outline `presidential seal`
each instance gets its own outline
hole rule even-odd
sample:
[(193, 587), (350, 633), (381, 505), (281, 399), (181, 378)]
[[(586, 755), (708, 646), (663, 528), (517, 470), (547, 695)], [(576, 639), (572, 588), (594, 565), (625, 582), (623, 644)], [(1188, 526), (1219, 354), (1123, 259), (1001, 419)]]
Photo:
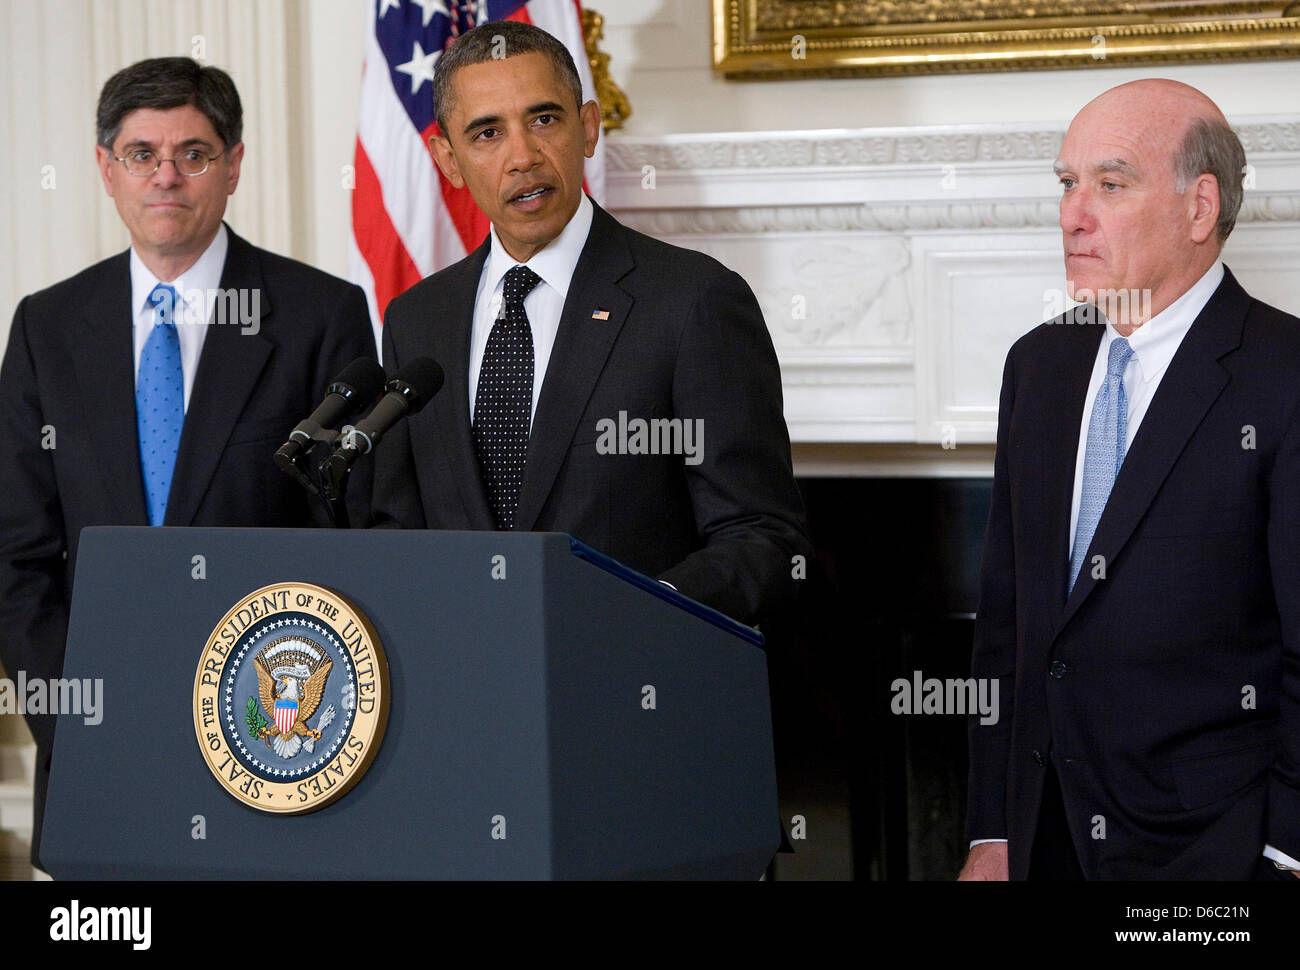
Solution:
[(255, 590), (233, 606), (210, 635), (199, 662), (194, 689), (194, 723), (199, 746), (211, 771), (228, 793), (248, 806), (271, 813), (298, 814), (319, 810), (344, 794), (361, 778), (377, 752), (385, 730), (389, 696), (388, 668), (382, 647), (366, 617), (344, 597), (332, 590), (305, 583), (282, 583)]

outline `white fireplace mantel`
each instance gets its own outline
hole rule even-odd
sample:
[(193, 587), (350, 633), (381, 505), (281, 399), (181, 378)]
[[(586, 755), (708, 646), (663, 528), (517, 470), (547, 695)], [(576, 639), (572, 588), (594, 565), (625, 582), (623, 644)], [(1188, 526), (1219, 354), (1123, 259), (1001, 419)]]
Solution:
[[(999, 384), (1004, 357), (1013, 340), (1050, 316), (1064, 286), (1057, 209), (1060, 189), (1050, 169), (1064, 126), (970, 126), (619, 137), (607, 139), (607, 202), (626, 225), (714, 256), (746, 277), (760, 301), (782, 365), (787, 419), (797, 452), (824, 454), (829, 470), (846, 445), (893, 445), (894, 465), (987, 470), (987, 464), (933, 460), (938, 445), (955, 454), (968, 444), (985, 457), (995, 436)], [(1246, 199), (1224, 258), (1248, 290), (1269, 303), (1300, 313), (1300, 123), (1300, 116), (1233, 119), (1247, 152)]]

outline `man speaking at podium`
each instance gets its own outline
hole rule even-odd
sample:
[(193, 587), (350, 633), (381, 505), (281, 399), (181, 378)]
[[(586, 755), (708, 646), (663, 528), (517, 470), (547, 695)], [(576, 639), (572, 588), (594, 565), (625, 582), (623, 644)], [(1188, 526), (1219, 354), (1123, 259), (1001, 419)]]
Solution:
[[(297, 527), (324, 522), (303, 491), (275, 467), (271, 456), (297, 422), (317, 405), (331, 379), (357, 356), (374, 356), (374, 342), (362, 290), (315, 269), (254, 247), (222, 225), (227, 199), (237, 186), (243, 154), (241, 102), (228, 74), (186, 58), (157, 58), (130, 65), (105, 82), (97, 109), (99, 174), (130, 234), (131, 249), (21, 301), (15, 314), (0, 376), (0, 659), (9, 675), (50, 681), (61, 674), (80, 529), (91, 525), (250, 526)], [(55, 720), (49, 713), (27, 717), (37, 744), (33, 861), (39, 840)]]
[(598, 105), (583, 102), (578, 74), (564, 45), (542, 30), (515, 22), (492, 22), (465, 33), (440, 57), (433, 85), (435, 114), (442, 134), (430, 140), (436, 162), (454, 187), (465, 185), (493, 225), (487, 241), (462, 261), (418, 283), (391, 303), (385, 316), (383, 360), (390, 369), (423, 355), (441, 362), (447, 385), (426, 409), (396, 429), (376, 453), (374, 521), (380, 525), (420, 528), (564, 532), (726, 614), (753, 623), (792, 594), (809, 551), (801, 501), (793, 477), (777, 359), (756, 299), (742, 278), (703, 254), (667, 245), (625, 228), (584, 195), (583, 159), (593, 153), (601, 125)]

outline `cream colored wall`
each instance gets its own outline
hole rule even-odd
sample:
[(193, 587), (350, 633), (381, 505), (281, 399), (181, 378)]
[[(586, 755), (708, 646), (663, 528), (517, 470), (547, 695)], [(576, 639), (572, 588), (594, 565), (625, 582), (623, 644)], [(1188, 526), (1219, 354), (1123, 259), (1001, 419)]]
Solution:
[(343, 275), (350, 214), (340, 169), (351, 162), (358, 101), (364, 6), (355, 0), (63, 0), (59, 4), (6, 2), (0, 9), (4, 62), (0, 79), (0, 131), (6, 150), (0, 153), (0, 247), (0, 338), (7, 337), (12, 312), (21, 296), (57, 281), (125, 247), (129, 241), (110, 200), (105, 196), (94, 164), (94, 108), (100, 85), (116, 69), (146, 56), (195, 55), (232, 73), (244, 104), (246, 153), (239, 187), (228, 206), (227, 219), (238, 233), (255, 242)]

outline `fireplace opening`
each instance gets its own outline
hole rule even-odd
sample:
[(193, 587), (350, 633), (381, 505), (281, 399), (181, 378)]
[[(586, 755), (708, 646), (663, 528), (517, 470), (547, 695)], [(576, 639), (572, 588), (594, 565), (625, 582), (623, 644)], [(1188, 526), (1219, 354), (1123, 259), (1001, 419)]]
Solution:
[(908, 707), (902, 683), (969, 678), (973, 617), (977, 606), (979, 563), (992, 486), (988, 478), (800, 478), (817, 558), (797, 610), (769, 631), (768, 653), (781, 815), (794, 852), (778, 855), (770, 874), (778, 879), (952, 880), (965, 858), (964, 818), (967, 782), (967, 717), (952, 713), (894, 712)]

